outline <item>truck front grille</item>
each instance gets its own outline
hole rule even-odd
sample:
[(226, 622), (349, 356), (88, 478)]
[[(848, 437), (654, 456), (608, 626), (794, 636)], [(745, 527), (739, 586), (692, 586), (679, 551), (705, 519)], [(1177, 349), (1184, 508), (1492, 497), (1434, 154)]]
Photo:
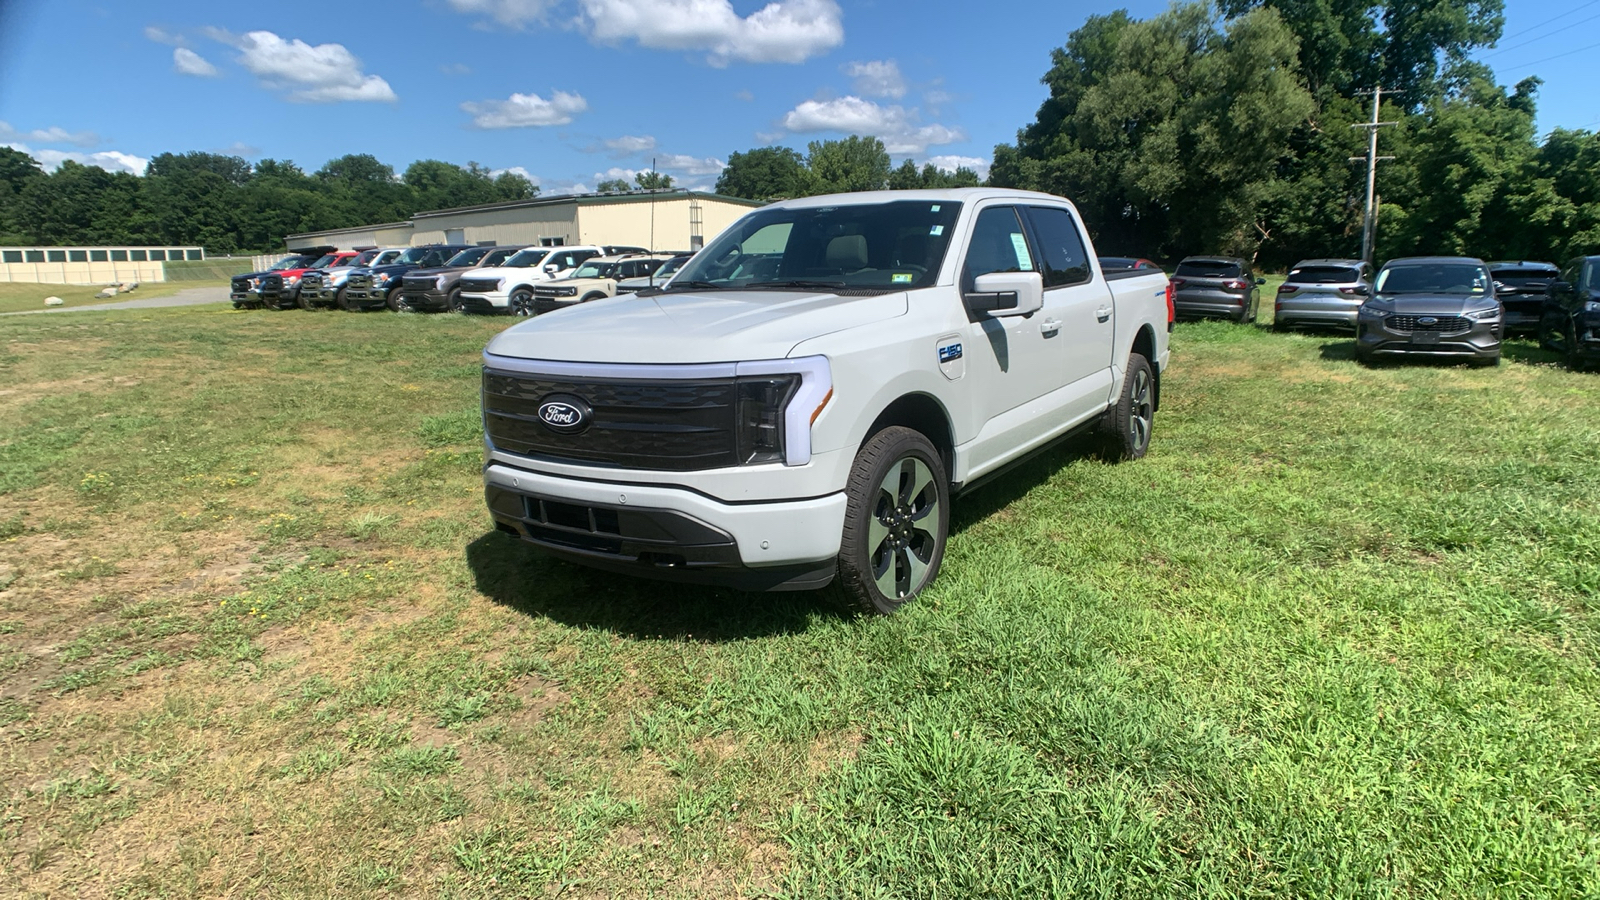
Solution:
[[(683, 471), (727, 467), (737, 465), (736, 414), (737, 387), (734, 379), (638, 381), (602, 379), (560, 379), (503, 372), (485, 368), (483, 376), (483, 409), (488, 438), (496, 449), (529, 457), (615, 467)], [(587, 427), (576, 433), (557, 432), (544, 424), (538, 416), (539, 407), (548, 399), (581, 400), (591, 410)]]
[(351, 274), (347, 281), (347, 287), (351, 290), (357, 290), (364, 291), (369, 289), (372, 280), (370, 275), (360, 274)]
[(253, 289), (252, 280), (249, 278), (234, 278), (231, 282), (231, 291), (238, 293), (242, 293), (247, 292)]
[(283, 287), (283, 278), (279, 275), (267, 275), (261, 279), (261, 289), (264, 291), (280, 291)]
[[(1456, 333), (1469, 331), (1471, 327), (1471, 320), (1461, 316), (1435, 316), (1398, 315), (1387, 318), (1387, 324), (1390, 329), (1398, 332), (1435, 331), (1443, 333)], [(1426, 323), (1419, 321), (1425, 318), (1434, 320)]]
[(307, 274), (302, 278), (301, 285), (303, 291), (308, 290), (313, 291), (320, 290), (322, 286), (322, 276), (318, 274)]
[(499, 290), (499, 279), (462, 279), (459, 283), (460, 288), (463, 292), (474, 293), (489, 293)]

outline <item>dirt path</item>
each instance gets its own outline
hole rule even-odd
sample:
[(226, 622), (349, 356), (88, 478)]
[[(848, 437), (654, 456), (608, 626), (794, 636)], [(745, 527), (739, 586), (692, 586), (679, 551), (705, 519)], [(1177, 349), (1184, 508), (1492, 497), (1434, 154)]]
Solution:
[(94, 305), (65, 306), (0, 314), (5, 315), (16, 315), (128, 309), (141, 309), (198, 305), (230, 301), (228, 287), (210, 286), (182, 290), (172, 295), (134, 299)]

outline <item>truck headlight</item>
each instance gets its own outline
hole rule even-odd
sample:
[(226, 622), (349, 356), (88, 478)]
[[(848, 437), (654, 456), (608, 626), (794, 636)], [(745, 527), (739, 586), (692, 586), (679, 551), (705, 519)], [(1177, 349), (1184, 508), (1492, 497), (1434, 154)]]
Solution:
[(298, 284), (301, 279), (299, 276), (288, 276), (283, 279), (285, 286), (292, 286)]
[(445, 275), (441, 275), (436, 278), (435, 284), (436, 290), (444, 290), (447, 279)]
[(386, 283), (391, 280), (392, 275), (389, 273), (380, 273), (376, 275), (376, 280), (381, 283)]
[(759, 464), (783, 461), (785, 446), (785, 412), (800, 381), (800, 376), (795, 374), (739, 378), (737, 385), (737, 413), (738, 457), (743, 464)]

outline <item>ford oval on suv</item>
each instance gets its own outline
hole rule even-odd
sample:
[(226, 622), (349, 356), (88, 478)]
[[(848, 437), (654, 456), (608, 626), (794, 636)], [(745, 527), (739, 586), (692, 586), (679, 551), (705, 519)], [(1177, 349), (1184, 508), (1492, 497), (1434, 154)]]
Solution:
[(1377, 275), (1373, 296), (1360, 307), (1357, 319), (1356, 357), (1366, 363), (1378, 357), (1414, 355), (1442, 359), (1458, 359), (1482, 366), (1498, 365), (1501, 357), (1502, 312), (1487, 265), (1479, 259), (1456, 257), (1420, 257), (1389, 260)]

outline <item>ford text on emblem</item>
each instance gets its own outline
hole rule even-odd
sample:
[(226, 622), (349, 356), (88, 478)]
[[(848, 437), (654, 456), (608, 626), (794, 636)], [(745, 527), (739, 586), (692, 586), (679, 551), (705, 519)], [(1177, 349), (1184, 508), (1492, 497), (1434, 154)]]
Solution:
[(1418, 324), (1425, 325), (1433, 325), (1438, 323), (1438, 319), (1431, 316), (1424, 316), (1417, 319)]
[(575, 397), (549, 397), (537, 409), (538, 418), (547, 428), (560, 433), (574, 433), (584, 430), (589, 424), (591, 412), (587, 404)]

